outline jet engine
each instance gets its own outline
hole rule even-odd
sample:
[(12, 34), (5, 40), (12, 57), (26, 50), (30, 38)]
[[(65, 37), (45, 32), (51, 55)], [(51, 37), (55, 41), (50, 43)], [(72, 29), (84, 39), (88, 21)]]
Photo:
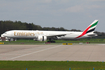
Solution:
[(38, 36), (37, 39), (39, 41), (46, 41), (47, 40), (47, 36)]

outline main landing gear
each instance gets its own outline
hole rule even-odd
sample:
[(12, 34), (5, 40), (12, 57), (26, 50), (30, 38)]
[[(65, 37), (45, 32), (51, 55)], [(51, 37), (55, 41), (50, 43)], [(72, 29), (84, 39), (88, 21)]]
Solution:
[(55, 43), (55, 41), (54, 40), (50, 38), (49, 41), (46, 42)]

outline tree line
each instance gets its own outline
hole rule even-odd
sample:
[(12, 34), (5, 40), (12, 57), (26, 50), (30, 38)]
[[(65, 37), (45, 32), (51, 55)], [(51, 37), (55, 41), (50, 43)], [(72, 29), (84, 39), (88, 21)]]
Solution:
[(0, 34), (1, 34), (7, 31), (12, 30), (41, 30), (54, 31), (80, 31), (82, 30), (78, 30), (74, 29), (70, 30), (65, 29), (62, 27), (58, 28), (52, 27), (41, 27), (40, 25), (36, 25), (32, 23), (28, 23), (19, 21), (12, 21), (8, 20), (10, 21), (0, 21)]
[[(62, 27), (58, 28), (52, 27), (42, 27), (39, 25), (38, 25), (31, 23), (24, 22), (18, 21), (13, 21), (7, 20), (9, 21), (0, 21), (0, 35), (5, 32), (11, 30), (41, 30), (54, 31), (76, 31), (81, 32), (81, 30), (73, 29), (69, 30)], [(100, 38), (104, 38), (103, 37), (105, 38), (105, 33), (103, 32), (96, 32), (98, 31), (94, 32), (97, 33)]]

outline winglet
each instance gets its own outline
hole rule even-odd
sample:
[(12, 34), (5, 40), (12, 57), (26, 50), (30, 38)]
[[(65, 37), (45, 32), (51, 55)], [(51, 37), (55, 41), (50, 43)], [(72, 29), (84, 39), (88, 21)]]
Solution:
[(75, 38), (79, 38), (83, 36), (88, 33), (93, 32), (94, 32), (95, 29), (97, 25), (98, 21), (99, 20), (96, 20), (91, 24), (84, 30), (82, 34)]

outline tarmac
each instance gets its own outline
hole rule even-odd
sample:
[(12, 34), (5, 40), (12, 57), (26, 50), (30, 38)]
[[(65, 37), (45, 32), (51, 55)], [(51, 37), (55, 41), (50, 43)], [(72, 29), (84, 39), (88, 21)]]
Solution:
[(9, 60), (16, 61), (14, 60), (19, 61), (97, 61), (101, 62), (105, 61), (105, 44), (77, 44), (79, 45), (75, 44), (77, 45), (0, 45), (0, 60), (5, 60), (7, 61)]

